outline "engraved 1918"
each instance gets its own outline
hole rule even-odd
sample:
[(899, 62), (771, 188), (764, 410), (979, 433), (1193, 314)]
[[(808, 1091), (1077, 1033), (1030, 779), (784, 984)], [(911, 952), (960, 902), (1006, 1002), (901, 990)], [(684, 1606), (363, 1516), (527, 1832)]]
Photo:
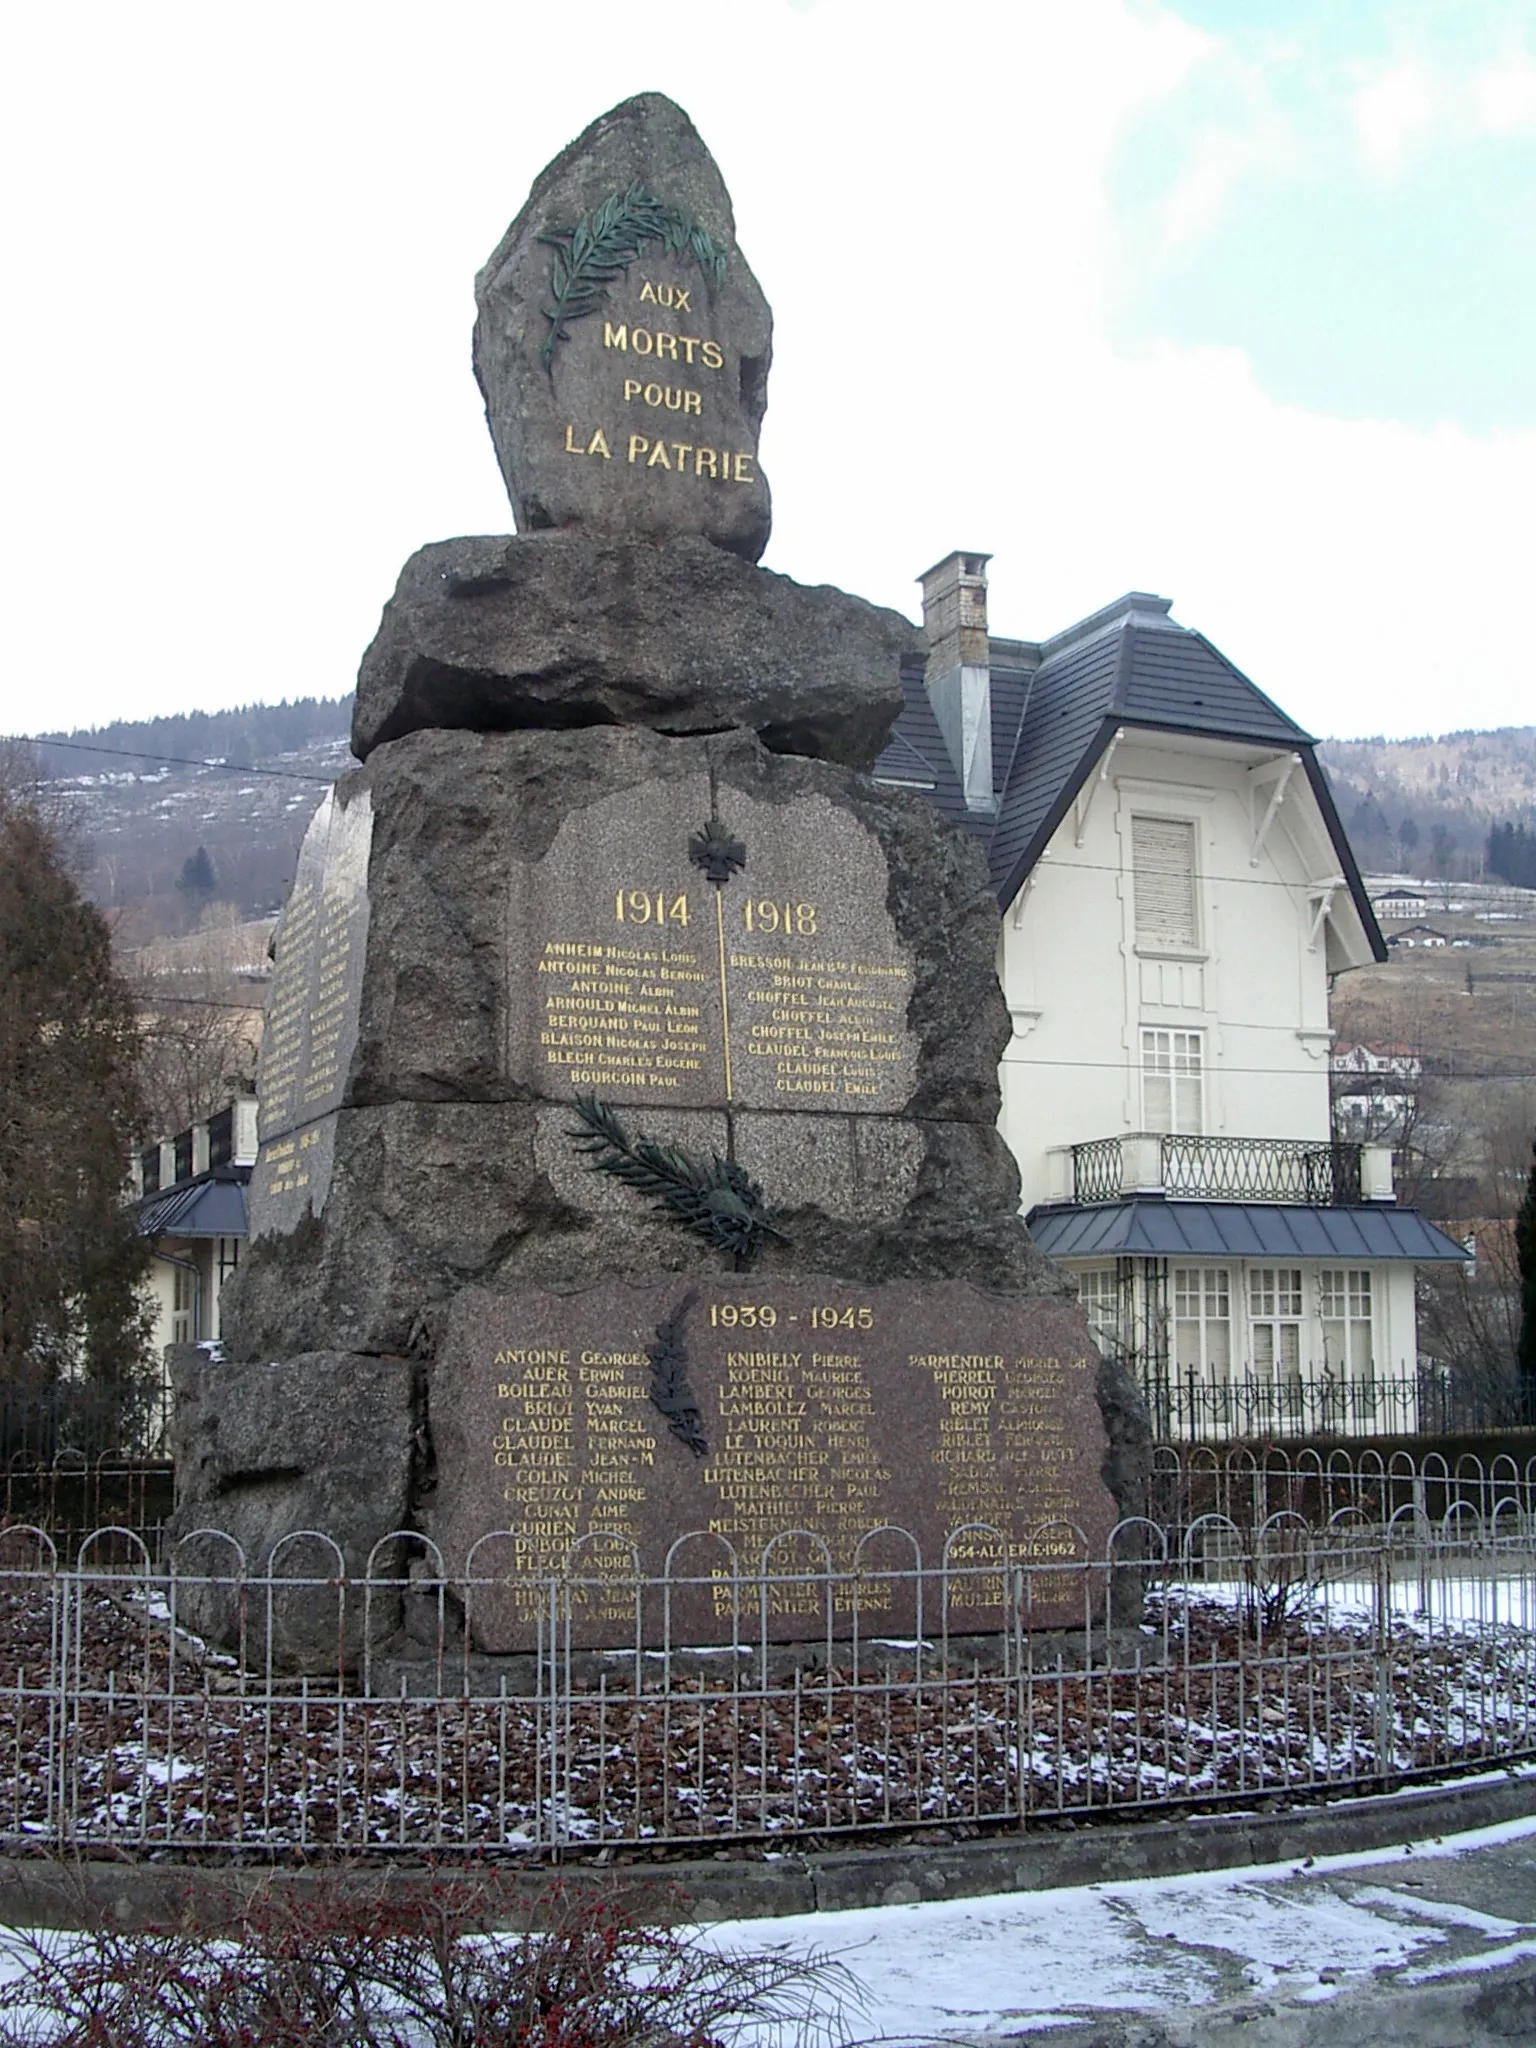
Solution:
[(777, 902), (767, 899), (747, 899), (742, 906), (745, 929), (749, 932), (785, 936), (814, 936), (818, 934), (817, 905), (805, 902)]

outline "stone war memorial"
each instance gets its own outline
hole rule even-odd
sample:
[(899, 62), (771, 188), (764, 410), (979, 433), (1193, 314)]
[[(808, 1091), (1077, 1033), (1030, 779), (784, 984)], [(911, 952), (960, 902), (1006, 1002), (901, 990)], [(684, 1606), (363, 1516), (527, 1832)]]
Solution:
[[(326, 1531), (354, 1573), (392, 1582), (369, 1612), (381, 1638), (408, 1639), (411, 1573), (445, 1574), (477, 1653), (529, 1650), (554, 1580), (571, 1585), (572, 1630), (590, 1648), (634, 1643), (635, 1581), (673, 1574), (672, 1639), (705, 1645), (757, 1627), (756, 1573), (867, 1570), (862, 1625), (910, 1626), (912, 1566), (956, 1568), (950, 1627), (997, 1626), (1001, 1560), (1097, 1557), (1121, 1511), (1105, 1418), (1117, 1397), (1068, 1290), (1018, 1220), (1015, 1166), (997, 1130), (999, 1061), (1010, 1027), (994, 970), (999, 918), (980, 852), (917, 796), (870, 780), (918, 634), (897, 614), (759, 568), (771, 514), (758, 448), (771, 356), (771, 312), (739, 246), (721, 174), (682, 110), (647, 94), (603, 116), (546, 169), (478, 279), (474, 361), (518, 533), (433, 542), (406, 563), (358, 677), (351, 769), (313, 818), (281, 925), (259, 1085), (260, 1133), (247, 1256), (226, 1295), (226, 1359), (180, 1367), (177, 1527), (228, 1532), (254, 1568), (292, 1531)], [(818, 1588), (775, 1580), (768, 1611), (775, 1641), (824, 1632)], [(1036, 1585), (1035, 1621), (1082, 1620), (1082, 1583), (1067, 1570)], [(284, 1654), (323, 1658), (296, 1620)]]

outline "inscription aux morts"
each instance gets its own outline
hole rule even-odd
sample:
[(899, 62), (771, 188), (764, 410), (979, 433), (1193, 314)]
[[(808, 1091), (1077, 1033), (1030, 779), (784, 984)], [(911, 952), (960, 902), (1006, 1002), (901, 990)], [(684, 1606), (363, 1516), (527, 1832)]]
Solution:
[[(640, 361), (621, 378), (620, 403), (651, 412), (669, 412), (704, 422), (705, 389), (673, 378), (671, 372), (719, 373), (727, 367), (724, 347), (712, 338), (633, 321), (603, 319), (602, 348)], [(727, 484), (748, 485), (757, 483), (754, 452), (659, 436), (653, 428), (629, 431), (567, 420), (564, 430), (564, 450), (569, 455), (594, 458)], [(637, 298), (677, 311), (690, 311), (691, 288), (641, 278)]]

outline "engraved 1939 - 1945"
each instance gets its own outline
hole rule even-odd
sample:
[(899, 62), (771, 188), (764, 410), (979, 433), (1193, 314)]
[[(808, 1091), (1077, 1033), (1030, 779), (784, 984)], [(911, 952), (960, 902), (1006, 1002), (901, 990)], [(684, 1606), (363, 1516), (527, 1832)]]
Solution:
[[(618, 1642), (633, 1621), (633, 1575), (670, 1569), (689, 1584), (674, 1595), (702, 1641), (749, 1619), (756, 1592), (739, 1587), (773, 1545), (798, 1569), (869, 1567), (861, 1611), (892, 1626), (910, 1603), (903, 1570), (949, 1563), (956, 1626), (995, 1624), (1001, 1550), (1063, 1567), (1034, 1588), (1036, 1602), (1070, 1613), (1082, 1594), (1072, 1567), (1107, 1533), (1110, 1506), (1097, 1471), (1079, 1453), (1094, 1402), (1092, 1359), (1080, 1350), (1081, 1324), (1063, 1303), (995, 1298), (959, 1282), (862, 1285), (814, 1276), (674, 1279), (644, 1288), (611, 1281), (576, 1294), (485, 1297), (456, 1307), (443, 1353), (458, 1391), (450, 1413), (432, 1418), (435, 1437), (461, 1476), (437, 1534), (456, 1571), (484, 1584), (468, 1588), (475, 1633), (484, 1648), (525, 1648), (543, 1598), (539, 1581), (572, 1572), (586, 1629), (605, 1627)], [(822, 1608), (815, 1588), (775, 1585), (771, 1597), (776, 1633), (813, 1634)]]

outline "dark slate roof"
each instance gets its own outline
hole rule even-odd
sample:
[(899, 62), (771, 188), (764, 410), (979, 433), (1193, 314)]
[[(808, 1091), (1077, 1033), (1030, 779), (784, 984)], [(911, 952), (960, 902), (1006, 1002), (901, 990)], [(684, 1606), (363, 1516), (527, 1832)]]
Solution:
[(1387, 954), (1311, 738), (1203, 636), (1168, 620), (1169, 601), (1137, 593), (1036, 649), (1006, 642), (1012, 664), (994, 654), (992, 677), (993, 771), (997, 808), (993, 817), (969, 811), (929, 704), (919, 663), (903, 672), (905, 704), (890, 745), (876, 766), (875, 776), (910, 783), (913, 752), (932, 768), (931, 802), (953, 823), (987, 842), (994, 889), (1004, 907), (1013, 900), (1119, 726), (1256, 743), (1299, 753), (1377, 959)]
[(188, 1237), (245, 1236), (248, 1228), (246, 1190), (251, 1170), (249, 1164), (220, 1167), (166, 1190), (143, 1198), (137, 1206), (134, 1228), (143, 1237)]
[(1056, 1258), (1166, 1257), (1311, 1259), (1324, 1258), (1358, 1261), (1465, 1262), (1469, 1254), (1414, 1210), (1382, 1205), (1343, 1208), (1271, 1204), (1211, 1203), (1151, 1198), (1096, 1205), (1037, 1206), (1026, 1220), (1039, 1249)]

